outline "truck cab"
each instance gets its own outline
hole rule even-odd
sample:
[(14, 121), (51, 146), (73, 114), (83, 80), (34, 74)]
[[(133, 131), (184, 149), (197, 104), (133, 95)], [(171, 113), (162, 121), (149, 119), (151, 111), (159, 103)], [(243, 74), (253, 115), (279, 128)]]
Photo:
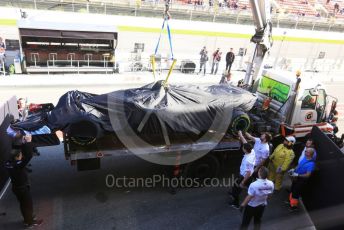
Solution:
[[(325, 87), (320, 83), (313, 81), (306, 81), (290, 72), (277, 71), (273, 70), (263, 70), (261, 75), (257, 80), (255, 84), (254, 90), (258, 97), (255, 109), (251, 112), (251, 118), (253, 121), (253, 125), (258, 132), (267, 131), (271, 131), (275, 134), (283, 132), (294, 135), (296, 137), (305, 137), (311, 130), (314, 125), (326, 132), (333, 132), (334, 127), (331, 121), (331, 117), (335, 111), (337, 99), (328, 94)], [(281, 131), (281, 125), (284, 130)]]

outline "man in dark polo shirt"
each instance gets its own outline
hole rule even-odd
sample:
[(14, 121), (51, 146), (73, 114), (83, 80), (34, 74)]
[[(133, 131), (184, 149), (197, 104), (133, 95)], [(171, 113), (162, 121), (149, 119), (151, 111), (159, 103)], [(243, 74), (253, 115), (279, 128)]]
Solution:
[(30, 189), (30, 182), (28, 176), (27, 170), (25, 168), (31, 159), (33, 154), (33, 147), (31, 141), (32, 137), (29, 135), (23, 137), (23, 144), (19, 146), (14, 146), (11, 152), (11, 159), (5, 163), (5, 166), (8, 171), (12, 184), (12, 190), (20, 204), (20, 208), (22, 215), (24, 219), (24, 224), (26, 228), (30, 228), (41, 225), (43, 221), (34, 218), (33, 211), (33, 204)]

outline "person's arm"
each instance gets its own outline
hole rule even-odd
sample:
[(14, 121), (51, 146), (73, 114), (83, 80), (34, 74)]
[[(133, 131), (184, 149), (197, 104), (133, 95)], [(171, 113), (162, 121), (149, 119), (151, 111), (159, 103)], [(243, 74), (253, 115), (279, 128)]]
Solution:
[(243, 144), (247, 143), (247, 141), (244, 137), (241, 130), (239, 130), (238, 133), (238, 135), (242, 143), (245, 143)]
[(251, 135), (247, 132), (245, 132), (245, 136), (252, 141), (254, 141), (255, 143), (256, 139), (256, 138)]
[(250, 177), (251, 176), (251, 172), (250, 171), (246, 171), (246, 173), (244, 177), (244, 178), (240, 184), (240, 187), (244, 188), (247, 181)]
[(298, 177), (301, 178), (309, 178), (311, 176), (312, 172), (307, 172), (306, 174), (302, 174), (300, 175), (299, 173)]
[(17, 131), (13, 130), (10, 125), (9, 125), (7, 129), (6, 130), (7, 135), (13, 138), (15, 138), (17, 135)]
[(241, 205), (241, 207), (245, 207), (250, 201), (254, 196), (250, 195), (247, 195)]
[(315, 164), (309, 163), (311, 165), (306, 165), (308, 166), (307, 168), (307, 172), (304, 174), (299, 174), (295, 172), (293, 172), (292, 176), (302, 178), (309, 178), (314, 170), (315, 168)]
[(247, 191), (248, 195), (245, 198), (243, 202), (241, 203), (240, 207), (240, 211), (242, 211), (243, 210), (246, 205), (247, 207), (247, 205), (254, 196), (255, 194), (255, 189), (254, 189), (252, 184), (251, 184), (248, 189), (248, 193)]

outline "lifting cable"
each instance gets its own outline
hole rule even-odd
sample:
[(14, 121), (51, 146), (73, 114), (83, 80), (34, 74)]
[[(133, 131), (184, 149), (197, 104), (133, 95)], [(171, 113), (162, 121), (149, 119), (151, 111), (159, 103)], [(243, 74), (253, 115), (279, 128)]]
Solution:
[(165, 27), (165, 22), (166, 24), (167, 31), (168, 35), (169, 43), (170, 48), (171, 56), (170, 60), (173, 60), (166, 78), (164, 82), (164, 87), (168, 86), (167, 85), (168, 80), (176, 63), (177, 60), (175, 59), (174, 58), (172, 43), (172, 40), (170, 28), (168, 22), (171, 16), (169, 12), (169, 1), (171, 0), (165, 0), (165, 7), (164, 18), (158, 41), (156, 46), (154, 55), (151, 56), (151, 61), (153, 76), (154, 76), (154, 80), (156, 79), (155, 74), (156, 57), (160, 43), (162, 33)]

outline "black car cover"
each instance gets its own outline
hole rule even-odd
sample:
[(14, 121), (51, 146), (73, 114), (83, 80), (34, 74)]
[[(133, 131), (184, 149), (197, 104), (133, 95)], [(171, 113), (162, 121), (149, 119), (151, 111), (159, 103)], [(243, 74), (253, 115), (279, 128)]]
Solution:
[(36, 114), (28, 117), (26, 121), (17, 123), (13, 125), (17, 128), (28, 130), (34, 130), (46, 124), (52, 130), (61, 130), (67, 133), (71, 127), (77, 125), (86, 120), (96, 124), (100, 128), (101, 135), (107, 132), (113, 132), (117, 134), (125, 129), (131, 129), (133, 134), (147, 138), (152, 137), (161, 139), (163, 135), (176, 136), (184, 134), (192, 139), (197, 137), (212, 129), (218, 129), (215, 127), (227, 128), (234, 110), (248, 111), (252, 108), (256, 100), (255, 95), (242, 89), (229, 85), (198, 86), (194, 85), (169, 85), (165, 88), (161, 80), (138, 88), (115, 91), (107, 94), (98, 95), (77, 91), (70, 91), (63, 95), (54, 109), (48, 112)]

